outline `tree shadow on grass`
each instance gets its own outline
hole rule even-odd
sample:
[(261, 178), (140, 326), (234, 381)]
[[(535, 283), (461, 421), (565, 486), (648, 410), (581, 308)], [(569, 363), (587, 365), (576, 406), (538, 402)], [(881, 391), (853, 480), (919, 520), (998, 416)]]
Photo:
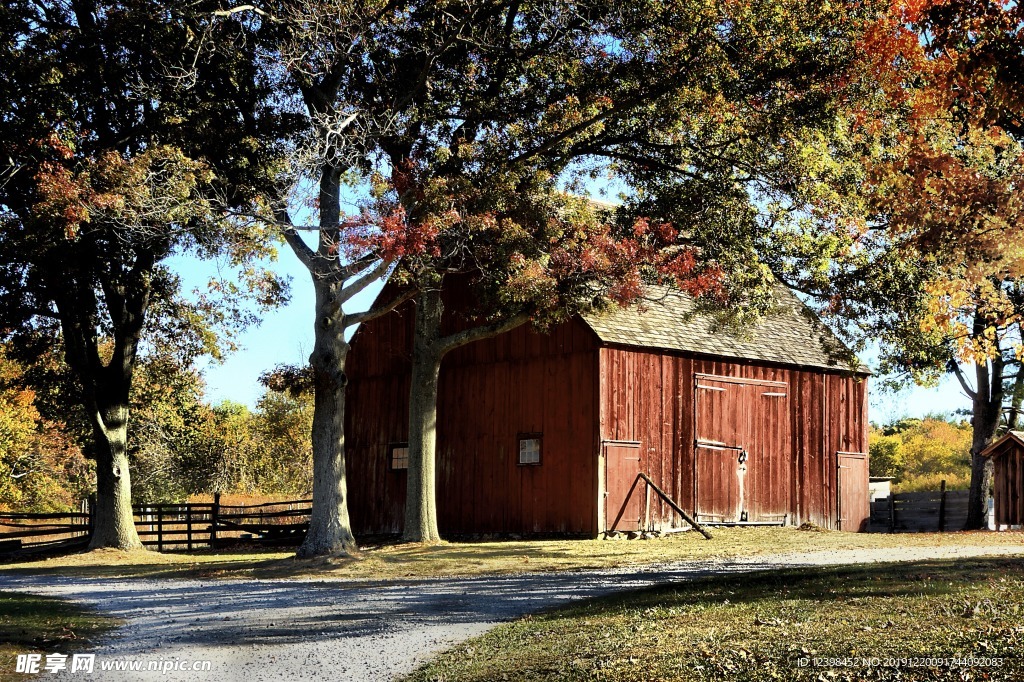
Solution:
[(736, 605), (801, 600), (816, 602), (839, 602), (863, 599), (926, 595), (938, 597), (954, 594), (982, 575), (994, 575), (1013, 580), (1024, 581), (1024, 557), (1001, 557), (993, 558), (948, 559), (821, 567), (785, 568), (738, 572), (727, 567), (713, 575), (698, 571), (687, 575), (683, 572), (653, 573), (648, 577), (663, 584), (585, 601), (541, 616), (555, 618), (584, 612), (594, 616), (620, 611), (624, 608), (638, 609), (670, 606), (691, 607), (716, 602)]

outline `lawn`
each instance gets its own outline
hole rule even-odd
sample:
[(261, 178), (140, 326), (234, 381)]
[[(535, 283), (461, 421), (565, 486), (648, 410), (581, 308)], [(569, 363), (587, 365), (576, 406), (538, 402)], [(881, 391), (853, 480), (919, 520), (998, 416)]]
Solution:
[(300, 578), (360, 580), (416, 578), (569, 570), (811, 551), (895, 547), (978, 546), (1017, 546), (1024, 555), (1024, 532), (991, 533), (987, 532), (894, 535), (804, 531), (793, 528), (722, 528), (714, 530), (714, 539), (709, 541), (692, 532), (647, 540), (548, 540), (448, 543), (435, 546), (388, 544), (364, 548), (359, 558), (299, 560), (289, 551), (262, 550), (179, 553), (97, 551), (0, 567), (0, 573), (9, 572), (96, 577), (235, 578)]
[(927, 680), (1024, 680), (1024, 559), (1015, 557), (782, 571), (712, 578), (594, 600), (501, 626), (446, 653), (408, 678), (407, 682), (445, 681), (598, 680), (617, 682), (648, 680), (861, 680), (874, 679)]
[(31, 676), (15, 674), (17, 654), (39, 653), (43, 654), (50, 653), (70, 654), (91, 646), (98, 637), (119, 624), (119, 620), (62, 600), (20, 593), (0, 592), (0, 680), (28, 679), (51, 674), (47, 673)]

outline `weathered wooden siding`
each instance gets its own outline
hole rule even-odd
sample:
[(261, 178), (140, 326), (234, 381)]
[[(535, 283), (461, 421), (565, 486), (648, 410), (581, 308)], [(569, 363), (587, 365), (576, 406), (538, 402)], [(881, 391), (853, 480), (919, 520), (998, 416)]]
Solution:
[(360, 326), (352, 340), (352, 348), (346, 361), (346, 374), (349, 380), (346, 392), (346, 470), (349, 495), (349, 509), (354, 531), (358, 534), (378, 534), (401, 532), (406, 492), (406, 472), (390, 471), (389, 444), (407, 441), (412, 322), (414, 313), (412, 306), (406, 305), (391, 313)]
[[(838, 453), (861, 453), (867, 458), (868, 407), (866, 378), (861, 380), (839, 374), (824, 374), (825, 412), (822, 423), (825, 434), (825, 447), (822, 458), (826, 468), (829, 494), (825, 502), (827, 511), (834, 516), (839, 504), (836, 495), (838, 487)], [(846, 520), (850, 527), (865, 530), (870, 516), (870, 509), (868, 505), (863, 506), (860, 520), (852, 513)], [(838, 518), (825, 527), (838, 528)]]
[[(760, 470), (751, 484), (768, 511), (784, 498), (791, 523), (809, 521), (830, 529), (837, 526), (837, 452), (866, 452), (867, 442), (867, 381), (849, 376), (759, 364), (697, 358), (657, 351), (610, 347), (601, 349), (600, 432), (602, 440), (641, 442), (641, 469), (686, 510), (694, 510), (695, 377), (700, 374), (766, 382), (780, 382), (787, 387), (786, 410), (773, 419), (770, 409), (750, 412), (755, 422), (745, 427), (758, 430), (772, 455), (760, 462)], [(663, 525), (677, 525), (682, 522), (660, 501), (652, 505), (652, 520)]]
[[(597, 530), (596, 503), (598, 443), (596, 425), (597, 360), (595, 335), (580, 321), (557, 326), (549, 335), (538, 334), (526, 327), (454, 351), (443, 362), (439, 388), (438, 423), (438, 512), (441, 534), (512, 533), (594, 534)], [(388, 445), (407, 440), (409, 372), (412, 312), (410, 306), (362, 326), (353, 340), (353, 350), (348, 363), (347, 462), (352, 520), (356, 534), (398, 533), (402, 528), (406, 473), (389, 469)], [(518, 435), (542, 434), (541, 465), (518, 466)]]

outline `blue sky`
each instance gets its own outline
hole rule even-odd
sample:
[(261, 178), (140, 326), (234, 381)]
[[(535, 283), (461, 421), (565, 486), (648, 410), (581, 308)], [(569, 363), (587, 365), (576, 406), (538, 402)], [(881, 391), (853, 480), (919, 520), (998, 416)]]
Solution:
[[(253, 406), (263, 392), (258, 380), (261, 373), (281, 363), (304, 364), (312, 348), (313, 338), (313, 293), (311, 281), (305, 269), (286, 246), (281, 246), (279, 259), (273, 266), (276, 271), (292, 276), (292, 297), (288, 304), (263, 316), (262, 323), (244, 333), (240, 339), (242, 349), (221, 363), (206, 362), (203, 369), (207, 384), (207, 397), (213, 402), (229, 400)], [(959, 409), (970, 409), (970, 403), (955, 380), (950, 376), (936, 388), (915, 388), (897, 393), (883, 393), (876, 388), (871, 391), (870, 420), (883, 423), (896, 418), (920, 416), (935, 412), (946, 413)], [(218, 271), (215, 264), (188, 257), (178, 257), (169, 264), (183, 277), (186, 287), (202, 286)], [(352, 312), (366, 308), (380, 290), (379, 284), (363, 292), (350, 303)]]

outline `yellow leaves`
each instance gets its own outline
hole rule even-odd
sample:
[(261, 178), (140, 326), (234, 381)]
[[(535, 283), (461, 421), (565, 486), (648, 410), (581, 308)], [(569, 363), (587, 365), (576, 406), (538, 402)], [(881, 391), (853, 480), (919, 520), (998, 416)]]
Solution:
[(48, 511), (66, 507), (73, 504), (77, 495), (69, 491), (75, 486), (71, 479), (80, 476), (86, 467), (78, 448), (73, 445), (58, 425), (44, 420), (35, 406), (36, 394), (21, 382), (25, 367), (7, 357), (5, 347), (0, 346), (0, 507)]
[(209, 183), (213, 178), (213, 172), (201, 162), (188, 158), (180, 149), (159, 145), (129, 159), (114, 153), (106, 154), (94, 164), (93, 172), (96, 194), (91, 206), (91, 210), (129, 226), (147, 226), (157, 224), (171, 224), (185, 221), (205, 213), (209, 207), (195, 195), (199, 185)]
[(36, 422), (39, 418), (39, 414), (34, 405), (35, 395), (31, 390), (3, 389), (0, 392), (0, 459), (6, 458), (25, 449), (35, 429)]
[[(1006, 332), (1008, 326), (1020, 321), (1020, 317), (1006, 291), (996, 282), (984, 279), (979, 285), (967, 279), (951, 279), (933, 280), (926, 285), (927, 301), (927, 314), (923, 316), (920, 324), (922, 332), (927, 335), (947, 339), (952, 343), (956, 359), (970, 363), (982, 363), (1000, 354), (1002, 347), (1009, 343)], [(1018, 343), (1013, 350), (1020, 356), (1021, 350)]]
[(472, 160), (477, 154), (479, 150), (479, 146), (475, 143), (467, 140), (463, 140), (456, 146), (455, 153), (456, 157), (463, 160)]
[(514, 252), (509, 256), (510, 272), (502, 291), (502, 301), (515, 307), (527, 302), (534, 302), (543, 308), (553, 308), (558, 297), (556, 280), (541, 261), (527, 258), (520, 252)]
[(921, 419), (904, 419), (888, 425), (882, 429), (873, 428), (869, 434), (869, 446), (872, 475), (895, 477), (899, 492), (907, 492), (937, 488), (941, 480), (945, 479), (948, 486), (955, 488), (966, 486), (971, 478), (969, 466), (972, 432), (969, 422), (954, 422), (932, 417)]

